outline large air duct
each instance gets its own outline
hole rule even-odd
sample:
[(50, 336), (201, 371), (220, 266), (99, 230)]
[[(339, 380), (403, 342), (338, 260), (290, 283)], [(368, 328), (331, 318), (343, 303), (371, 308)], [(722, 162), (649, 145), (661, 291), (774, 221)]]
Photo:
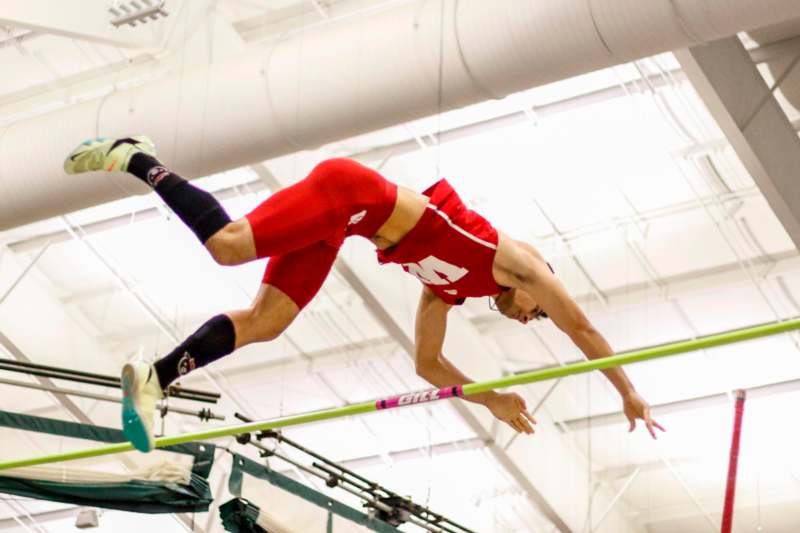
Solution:
[(233, 60), (150, 83), (15, 124), (0, 132), (0, 230), (145, 191), (130, 177), (86, 175), (66, 178), (61, 169), (62, 158), (78, 141), (101, 134), (114, 136), (145, 132), (157, 142), (163, 160), (188, 177), (209, 174), (433, 114), (439, 109), (439, 61), (442, 56), (442, 109), (447, 110), (653, 54), (710, 41), (800, 16), (798, 0), (441, 0), (419, 0), (297, 34), (265, 49), (252, 50)]

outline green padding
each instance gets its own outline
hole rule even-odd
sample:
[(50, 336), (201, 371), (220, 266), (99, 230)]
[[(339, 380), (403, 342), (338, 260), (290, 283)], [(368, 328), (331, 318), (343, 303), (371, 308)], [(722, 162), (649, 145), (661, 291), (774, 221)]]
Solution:
[[(122, 432), (116, 429), (16, 413), (0, 410), (0, 427), (7, 427), (46, 434), (100, 442), (115, 443), (127, 442)], [(195, 456), (192, 473), (207, 479), (213, 464), (216, 447), (212, 444), (200, 442), (191, 442), (165, 447), (160, 449), (176, 453)]]
[(403, 532), (378, 519), (371, 518), (365, 514), (325, 495), (290, 478), (237, 454), (233, 454), (233, 466), (229, 483), (229, 487), (232, 493), (241, 495), (241, 480), (244, 473), (266, 481), (273, 485), (299, 497), (325, 510), (379, 533), (401, 533)]
[[(214, 462), (215, 445), (206, 443), (187, 443), (162, 448), (167, 451), (194, 456), (190, 485), (137, 480), (123, 483), (70, 483), (47, 480), (33, 480), (8, 476), (0, 476), (0, 492), (44, 500), (87, 506), (146, 513), (175, 513), (207, 511), (212, 499), (207, 479)], [(126, 441), (121, 431), (109, 428), (15, 413), (0, 410), (0, 426), (70, 438), (117, 443)]]
[(246, 500), (239, 498), (235, 498), (220, 506), (219, 511), (223, 527), (230, 533), (269, 533), (257, 524), (257, 521), (260, 513), (260, 509)]
[(123, 483), (67, 483), (43, 480), (32, 480), (12, 477), (0, 476), (0, 492), (43, 500), (87, 506), (143, 513), (167, 513), (206, 512), (213, 498), (206, 480), (193, 474), (189, 486), (172, 483), (161, 483), (149, 481), (134, 481)]
[(127, 441), (120, 430), (98, 426), (94, 426), (59, 420), (15, 413), (0, 410), (0, 426), (42, 433), (102, 442), (116, 443)]

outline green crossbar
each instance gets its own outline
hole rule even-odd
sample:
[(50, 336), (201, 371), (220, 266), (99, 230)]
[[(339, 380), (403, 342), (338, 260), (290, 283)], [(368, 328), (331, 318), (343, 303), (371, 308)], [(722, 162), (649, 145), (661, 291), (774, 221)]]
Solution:
[[(159, 448), (198, 441), (202, 441), (338, 418), (424, 402), (439, 400), (454, 396), (467, 396), (499, 389), (636, 363), (644, 361), (766, 337), (800, 329), (800, 317), (789, 320), (759, 325), (618, 354), (605, 358), (584, 361), (560, 367), (548, 368), (463, 386), (405, 394), (399, 396), (275, 419), (248, 423), (173, 436), (166, 436), (155, 439), (155, 446)], [(31, 458), (0, 462), (0, 470), (39, 465), (121, 453), (134, 450), (129, 442), (98, 447)]]

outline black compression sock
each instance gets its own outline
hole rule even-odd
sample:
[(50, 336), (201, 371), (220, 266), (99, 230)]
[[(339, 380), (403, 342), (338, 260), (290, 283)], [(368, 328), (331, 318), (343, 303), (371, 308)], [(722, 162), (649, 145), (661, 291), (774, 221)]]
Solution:
[(154, 171), (152, 177), (150, 174), (151, 170), (158, 168), (162, 169), (168, 173), (167, 169), (154, 157), (148, 154), (141, 152), (136, 152), (131, 158), (128, 164), (127, 171), (140, 179), (149, 185), (155, 188), (158, 183), (153, 181), (156, 176), (157, 171)]
[(193, 370), (204, 366), (233, 352), (235, 345), (235, 330), (233, 322), (227, 315), (221, 314), (210, 319), (165, 357), (154, 363), (161, 387), (165, 389), (180, 376), (187, 374)]
[(195, 234), (203, 244), (218, 231), (232, 221), (224, 208), (211, 194), (196, 187), (176, 174), (171, 172), (152, 156), (142, 153), (137, 153), (132, 156), (127, 171), (149, 184), (164, 201)]

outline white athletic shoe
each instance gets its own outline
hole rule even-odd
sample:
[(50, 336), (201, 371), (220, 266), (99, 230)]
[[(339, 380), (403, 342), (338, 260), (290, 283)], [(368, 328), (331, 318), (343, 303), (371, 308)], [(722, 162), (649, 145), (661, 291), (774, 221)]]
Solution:
[(127, 364), (122, 368), (121, 383), (123, 392), (122, 407), (122, 423), (123, 433), (136, 449), (142, 452), (148, 452), (154, 449), (153, 424), (157, 402), (163, 398), (163, 393), (153, 364), (141, 362), (139, 363)]
[(155, 157), (156, 151), (153, 141), (143, 135), (139, 135), (129, 138), (114, 139), (103, 137), (86, 140), (75, 148), (67, 157), (64, 162), (64, 169), (67, 174), (75, 174), (93, 171), (118, 171), (127, 172), (129, 162), (133, 155), (141, 152)]

